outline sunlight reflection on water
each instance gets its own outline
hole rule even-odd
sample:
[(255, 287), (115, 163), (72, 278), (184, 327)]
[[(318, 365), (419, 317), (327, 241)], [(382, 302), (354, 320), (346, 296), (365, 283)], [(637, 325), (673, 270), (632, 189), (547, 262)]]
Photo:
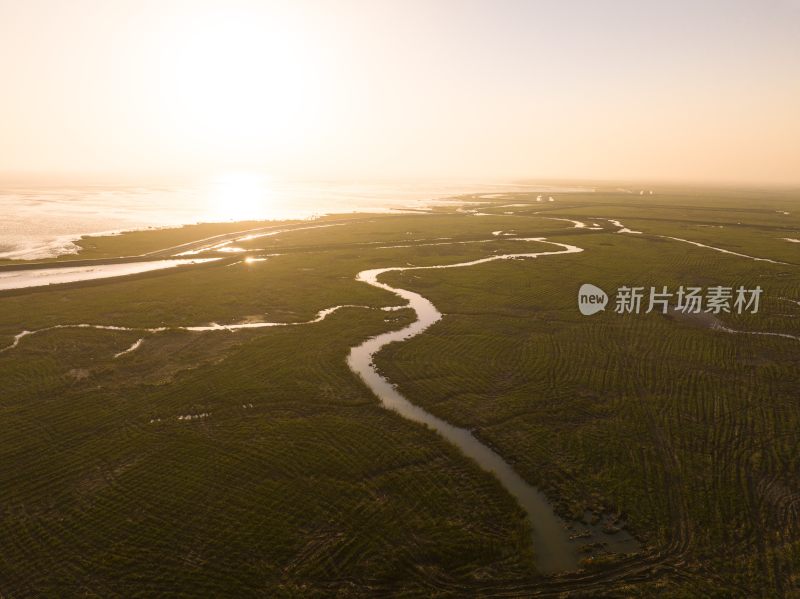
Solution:
[(466, 193), (501, 190), (506, 191), (540, 189), (529, 186), (512, 186), (499, 184), (439, 183), (412, 184), (404, 183), (353, 183), (316, 182), (305, 183), (274, 181), (264, 177), (240, 174), (224, 176), (204, 184), (177, 186), (0, 187), (0, 259), (36, 259), (77, 252), (79, 248), (72, 243), (83, 235), (206, 222), (223, 222), (247, 219), (262, 220), (306, 219), (324, 214), (426, 207), (444, 198)]

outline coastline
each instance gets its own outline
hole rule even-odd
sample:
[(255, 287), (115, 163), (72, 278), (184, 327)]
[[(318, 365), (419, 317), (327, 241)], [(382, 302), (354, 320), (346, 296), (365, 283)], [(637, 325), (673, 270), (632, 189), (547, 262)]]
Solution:
[[(80, 254), (82, 240), (142, 231), (172, 229), (197, 225), (228, 225), (240, 222), (283, 222), (293, 220), (311, 221), (337, 214), (382, 213), (398, 213), (404, 210), (425, 211), (471, 196), (477, 199), (483, 194), (525, 191), (548, 193), (587, 192), (594, 188), (579, 186), (562, 186), (502, 183), (459, 184), (453, 183), (411, 186), (401, 183), (354, 186), (328, 184), (300, 185), (261, 190), (264, 194), (263, 202), (254, 200), (252, 212), (225, 219), (224, 205), (237, 202), (239, 190), (224, 191), (213, 201), (222, 205), (209, 210), (208, 190), (202, 188), (124, 187), (113, 186), (77, 188), (0, 188), (0, 208), (15, 216), (15, 220), (4, 224), (0, 234), (6, 245), (0, 244), (0, 263), (61, 259)], [(175, 200), (181, 204), (167, 212), (163, 211), (164, 202)]]

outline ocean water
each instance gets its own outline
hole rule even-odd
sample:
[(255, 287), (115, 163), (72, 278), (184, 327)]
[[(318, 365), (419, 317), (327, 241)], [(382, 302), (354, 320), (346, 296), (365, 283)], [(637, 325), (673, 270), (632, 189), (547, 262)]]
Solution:
[(428, 183), (424, 184), (392, 183), (373, 184), (317, 182), (313, 183), (273, 182), (256, 176), (236, 175), (197, 185), (167, 186), (0, 187), (0, 258), (25, 260), (48, 258), (77, 252), (79, 248), (73, 243), (83, 236), (157, 227), (171, 227), (202, 222), (224, 222), (246, 220), (310, 219), (323, 214), (394, 210), (406, 208), (425, 208), (457, 195), (468, 193), (501, 193), (513, 191), (566, 191), (574, 188), (503, 184)]

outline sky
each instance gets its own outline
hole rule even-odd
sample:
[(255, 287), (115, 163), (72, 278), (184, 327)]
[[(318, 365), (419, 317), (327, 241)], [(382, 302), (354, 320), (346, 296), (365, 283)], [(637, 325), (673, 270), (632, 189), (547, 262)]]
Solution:
[(195, 177), (248, 169), (276, 177), (304, 179), (581, 179), (800, 184), (800, 0), (270, 0), (0, 0), (0, 176), (160, 178)]

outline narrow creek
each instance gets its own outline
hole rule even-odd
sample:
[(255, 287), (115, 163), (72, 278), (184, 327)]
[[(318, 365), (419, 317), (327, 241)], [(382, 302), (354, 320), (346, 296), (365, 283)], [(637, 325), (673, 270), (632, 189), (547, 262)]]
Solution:
[(406, 340), (420, 334), (443, 317), (431, 301), (416, 292), (391, 286), (378, 280), (381, 275), (391, 272), (467, 267), (498, 260), (518, 259), (582, 252), (582, 248), (566, 244), (547, 241), (543, 238), (517, 238), (517, 240), (549, 243), (563, 248), (556, 251), (499, 255), (456, 264), (426, 266), (390, 267), (362, 271), (357, 276), (357, 280), (390, 292), (407, 301), (409, 307), (415, 311), (417, 320), (405, 328), (376, 336), (351, 349), (347, 361), (351, 370), (359, 376), (380, 400), (385, 408), (393, 410), (409, 420), (429, 426), (454, 445), (466, 456), (472, 459), (484, 470), (495, 476), (501, 484), (517, 501), (526, 513), (530, 523), (537, 568), (545, 574), (578, 569), (581, 556), (580, 543), (605, 541), (611, 551), (628, 552), (637, 550), (638, 544), (626, 531), (619, 531), (612, 537), (602, 532), (599, 527), (586, 526), (580, 533), (570, 533), (570, 526), (557, 515), (543, 493), (528, 483), (497, 453), (477, 439), (469, 430), (455, 426), (414, 404), (401, 394), (375, 367), (374, 357), (385, 345)]

